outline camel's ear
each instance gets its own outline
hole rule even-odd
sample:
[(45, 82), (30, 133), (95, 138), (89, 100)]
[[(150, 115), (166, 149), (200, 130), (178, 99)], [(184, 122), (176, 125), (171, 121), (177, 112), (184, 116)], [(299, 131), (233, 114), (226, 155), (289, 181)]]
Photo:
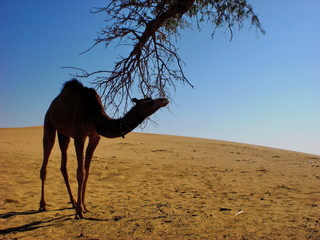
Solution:
[(133, 103), (138, 104), (139, 102), (139, 100), (135, 98), (133, 98), (131, 99)]

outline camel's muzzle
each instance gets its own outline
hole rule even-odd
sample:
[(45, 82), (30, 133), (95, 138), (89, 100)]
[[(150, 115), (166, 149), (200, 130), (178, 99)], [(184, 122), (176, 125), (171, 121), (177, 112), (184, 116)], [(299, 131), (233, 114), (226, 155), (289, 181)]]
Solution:
[(169, 103), (168, 99), (164, 98), (158, 99), (159, 101), (159, 103), (160, 107), (164, 107), (168, 105)]

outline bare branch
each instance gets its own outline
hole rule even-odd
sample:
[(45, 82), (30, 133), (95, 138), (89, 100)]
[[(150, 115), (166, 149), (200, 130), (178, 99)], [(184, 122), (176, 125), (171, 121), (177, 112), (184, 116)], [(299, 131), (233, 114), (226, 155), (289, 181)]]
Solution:
[(90, 73), (82, 69), (76, 68), (71, 68), (80, 72), (79, 77), (95, 77), (93, 82), (103, 95), (106, 106), (113, 106), (117, 112), (122, 103), (126, 106), (134, 89), (138, 89), (144, 96), (159, 96), (170, 97), (170, 89), (176, 90), (176, 83), (186, 84), (193, 87), (185, 75), (183, 69), (184, 64), (173, 42), (174, 37), (178, 35), (179, 30), (191, 26), (194, 18), (199, 29), (202, 22), (212, 23), (214, 29), (224, 27), (230, 31), (232, 41), (234, 26), (241, 28), (245, 20), (249, 19), (252, 26), (254, 26), (264, 35), (264, 30), (253, 10), (246, 0), (134, 0), (112, 0), (106, 7), (93, 9), (92, 13), (103, 13), (107, 15), (106, 21), (107, 25), (100, 32), (92, 47), (85, 51), (85, 53), (101, 43), (107, 47), (112, 43), (117, 42), (116, 46), (129, 45), (134, 46), (127, 57), (122, 57), (116, 62), (112, 71), (97, 71)]

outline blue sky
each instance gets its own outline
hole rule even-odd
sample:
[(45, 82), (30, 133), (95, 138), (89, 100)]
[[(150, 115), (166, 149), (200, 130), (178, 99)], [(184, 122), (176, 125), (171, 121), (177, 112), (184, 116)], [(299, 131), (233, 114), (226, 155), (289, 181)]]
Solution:
[[(216, 31), (215, 37), (211, 39), (211, 26), (204, 26), (201, 32), (194, 30), (183, 31), (177, 43), (180, 55), (186, 63), (185, 72), (195, 87), (179, 86), (176, 92), (172, 94), (174, 100), (168, 109), (162, 110), (156, 114), (157, 125), (149, 123), (147, 127), (139, 131), (153, 133), (199, 137), (262, 145), (304, 152), (320, 154), (320, 0), (270, 0), (268, 1), (249, 1), (258, 15), (267, 33), (266, 35), (258, 34), (247, 25), (240, 31), (235, 31), (232, 42), (224, 29)], [(98, 47), (83, 55), (78, 54), (90, 47), (104, 23), (104, 14), (90, 14), (89, 9), (96, 6), (102, 6), (104, 1), (92, 0), (64, 0), (54, 1), (32, 0), (2, 0), (0, 7), (0, 127), (21, 127), (42, 125), (44, 115), (52, 100), (60, 91), (62, 83), (70, 79), (70, 70), (61, 69), (61, 66), (75, 66), (89, 70), (110, 69), (118, 54), (124, 54), (122, 49), (106, 49)], [(84, 85), (91, 86), (84, 79)]]

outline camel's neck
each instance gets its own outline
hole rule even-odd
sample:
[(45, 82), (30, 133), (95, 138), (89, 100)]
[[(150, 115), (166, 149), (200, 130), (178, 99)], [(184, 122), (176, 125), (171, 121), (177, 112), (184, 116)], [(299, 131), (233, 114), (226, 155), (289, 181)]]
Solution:
[(105, 115), (100, 119), (98, 124), (96, 125), (97, 129), (96, 129), (99, 134), (105, 137), (110, 138), (124, 137), (126, 134), (130, 132), (143, 122), (145, 118), (141, 116), (134, 111), (131, 110), (123, 117), (119, 119), (112, 119), (109, 117)]

